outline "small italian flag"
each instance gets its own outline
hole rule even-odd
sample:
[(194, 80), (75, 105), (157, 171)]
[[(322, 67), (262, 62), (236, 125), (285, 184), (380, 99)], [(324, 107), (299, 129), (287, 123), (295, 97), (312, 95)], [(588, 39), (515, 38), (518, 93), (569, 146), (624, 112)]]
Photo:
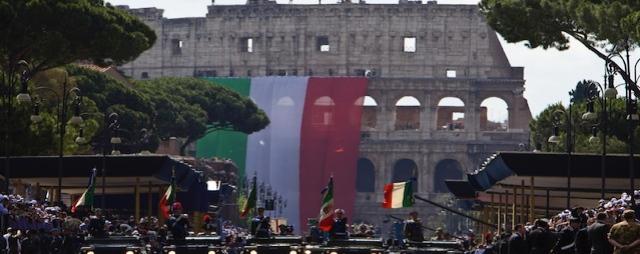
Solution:
[(168, 219), (170, 215), (171, 206), (175, 201), (176, 192), (175, 175), (175, 171), (173, 171), (172, 174), (171, 181), (169, 186), (162, 197), (159, 203), (159, 208), (161, 212), (163, 217), (166, 219)]
[(331, 177), (327, 186), (322, 192), (323, 194), (322, 204), (319, 217), (319, 226), (318, 226), (321, 230), (326, 232), (331, 230), (333, 223), (333, 216), (334, 212), (333, 207), (334, 207), (333, 188), (333, 178)]
[(72, 213), (76, 213), (77, 207), (82, 206), (88, 207), (92, 208), (93, 206), (94, 197), (95, 185), (96, 170), (97, 169), (93, 168), (89, 179), (89, 183), (87, 188), (80, 198), (74, 203), (71, 209)]
[(257, 200), (257, 190), (256, 183), (257, 179), (254, 175), (252, 187), (249, 191), (248, 197), (244, 205), (240, 215), (240, 218), (246, 218), (252, 209), (255, 208)]
[(392, 183), (386, 184), (384, 188), (384, 200), (382, 204), (382, 208), (396, 208), (411, 207), (414, 202), (412, 185), (412, 181), (405, 181), (407, 182)]

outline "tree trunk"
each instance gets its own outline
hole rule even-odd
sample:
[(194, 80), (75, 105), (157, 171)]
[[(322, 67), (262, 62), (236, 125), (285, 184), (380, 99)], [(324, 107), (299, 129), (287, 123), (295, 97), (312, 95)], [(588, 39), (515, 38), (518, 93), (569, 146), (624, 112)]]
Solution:
[(181, 156), (185, 156), (186, 154), (186, 149), (189, 144), (193, 142), (194, 141), (190, 138), (187, 138), (185, 142), (186, 143), (183, 143), (180, 147), (180, 154)]

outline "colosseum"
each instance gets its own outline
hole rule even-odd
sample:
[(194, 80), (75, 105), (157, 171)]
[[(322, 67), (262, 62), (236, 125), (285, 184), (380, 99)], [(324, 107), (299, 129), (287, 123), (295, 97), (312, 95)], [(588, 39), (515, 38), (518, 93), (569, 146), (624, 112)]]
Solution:
[[(396, 4), (368, 4), (361, 0), (357, 3), (346, 0), (337, 4), (281, 4), (268, 0), (249, 0), (245, 5), (209, 5), (206, 17), (163, 19), (163, 10), (155, 8), (127, 9), (139, 17), (157, 32), (158, 38), (155, 45), (136, 60), (118, 68), (126, 75), (139, 80), (167, 76), (223, 77), (230, 76), (367, 76), (369, 85), (363, 112), (360, 151), (357, 169), (357, 200), (352, 220), (381, 224), (386, 213), (405, 217), (407, 209), (384, 210), (380, 205), (384, 183), (417, 177), (417, 194), (452, 205), (444, 179), (462, 178), (465, 172), (476, 167), (487, 156), (497, 151), (528, 149), (530, 112), (527, 101), (523, 96), (525, 82), (522, 67), (511, 67), (495, 32), (486, 23), (476, 5), (446, 5), (431, 1), (426, 2), (401, 0)], [(506, 120), (498, 122), (488, 119), (485, 100), (496, 100), (504, 103)], [(415, 208), (422, 211), (422, 217), (435, 222), (442, 211), (418, 202)]]

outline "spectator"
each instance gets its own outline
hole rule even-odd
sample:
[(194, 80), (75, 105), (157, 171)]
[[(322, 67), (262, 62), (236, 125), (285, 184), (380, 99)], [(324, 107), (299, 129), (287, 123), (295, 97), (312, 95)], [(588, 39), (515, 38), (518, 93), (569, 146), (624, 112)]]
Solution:
[(7, 253), (12, 254), (19, 254), (20, 252), (20, 240), (21, 232), (18, 230), (14, 228), (8, 228), (7, 231), (8, 233), (4, 235), (5, 240), (6, 238), (7, 244)]
[(528, 248), (527, 244), (525, 240), (525, 236), (526, 232), (524, 226), (521, 224), (519, 224), (515, 226), (513, 234), (510, 237), (508, 241), (508, 254), (524, 254), (528, 252)]
[(51, 240), (49, 245), (49, 249), (50, 253), (61, 253), (63, 244), (63, 238), (62, 238), (60, 230), (57, 228), (55, 228), (51, 230), (52, 237), (51, 235)]
[(0, 194), (0, 216), (2, 216), (8, 214), (9, 212), (8, 208), (9, 204), (9, 200), (7, 196), (3, 195)]
[(530, 253), (533, 254), (548, 254), (552, 249), (554, 245), (555, 241), (554, 237), (549, 230), (549, 226), (546, 220), (540, 219), (535, 221), (534, 227), (529, 235), (528, 242), (531, 250)]
[(602, 212), (597, 214), (596, 221), (591, 225), (587, 229), (589, 242), (591, 243), (591, 247), (590, 254), (609, 254), (613, 253), (613, 248), (609, 242), (607, 235), (610, 229), (610, 225), (607, 224), (608, 218), (607, 214)]
[(558, 241), (553, 249), (553, 252), (559, 254), (575, 254), (575, 243), (577, 232), (580, 226), (580, 218), (572, 217), (568, 220), (570, 221), (569, 225), (564, 227), (560, 232)]
[[(575, 243), (576, 254), (590, 254), (591, 250), (591, 242), (589, 241), (588, 234), (588, 230), (586, 225), (577, 231)], [(587, 220), (587, 225), (591, 225), (594, 221), (590, 219)]]
[(632, 210), (625, 210), (622, 216), (624, 221), (618, 223), (612, 226), (609, 233), (609, 241), (615, 248), (614, 252), (624, 254), (630, 253), (634, 253), (637, 251), (637, 247), (640, 242), (640, 225), (637, 224), (635, 220), (635, 212)]
[(37, 232), (34, 230), (29, 230), (26, 232), (26, 236), (22, 241), (21, 246), (22, 254), (40, 254), (41, 249), (40, 248), (40, 239), (38, 236)]

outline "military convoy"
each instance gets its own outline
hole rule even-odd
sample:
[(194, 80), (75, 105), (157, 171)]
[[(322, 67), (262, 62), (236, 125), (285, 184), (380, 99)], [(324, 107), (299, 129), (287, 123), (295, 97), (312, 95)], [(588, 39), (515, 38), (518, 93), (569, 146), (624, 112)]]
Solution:
[(113, 236), (106, 238), (90, 238), (85, 239), (84, 245), (85, 246), (81, 247), (80, 253), (85, 254), (110, 254), (114, 253), (125, 254), (138, 254), (147, 253), (146, 247), (141, 245), (142, 241), (138, 237), (130, 236)]
[(275, 236), (267, 238), (262, 238), (250, 237), (246, 239), (246, 244), (242, 248), (241, 253), (246, 254), (261, 254), (259, 253), (267, 254), (265, 253), (274, 254), (302, 254), (303, 252), (304, 245), (302, 237), (298, 236)]
[(462, 254), (463, 250), (458, 242), (452, 241), (439, 241), (407, 242), (400, 248), (389, 246), (380, 238), (353, 238), (337, 240), (332, 240), (319, 244), (307, 244), (301, 236), (274, 236), (267, 238), (258, 238), (248, 237), (243, 245), (238, 247), (228, 247), (219, 236), (192, 236), (179, 241), (169, 241), (160, 251), (154, 250), (136, 237), (111, 237), (99, 239), (86, 238), (84, 246), (80, 249), (82, 254), (149, 254), (153, 253), (172, 254), (293, 254), (424, 254)]
[(223, 242), (219, 236), (195, 236), (193, 237), (187, 237), (183, 240), (170, 240), (167, 245), (162, 248), (163, 253), (168, 254), (188, 253), (197, 254), (221, 254), (226, 251), (223, 246)]

